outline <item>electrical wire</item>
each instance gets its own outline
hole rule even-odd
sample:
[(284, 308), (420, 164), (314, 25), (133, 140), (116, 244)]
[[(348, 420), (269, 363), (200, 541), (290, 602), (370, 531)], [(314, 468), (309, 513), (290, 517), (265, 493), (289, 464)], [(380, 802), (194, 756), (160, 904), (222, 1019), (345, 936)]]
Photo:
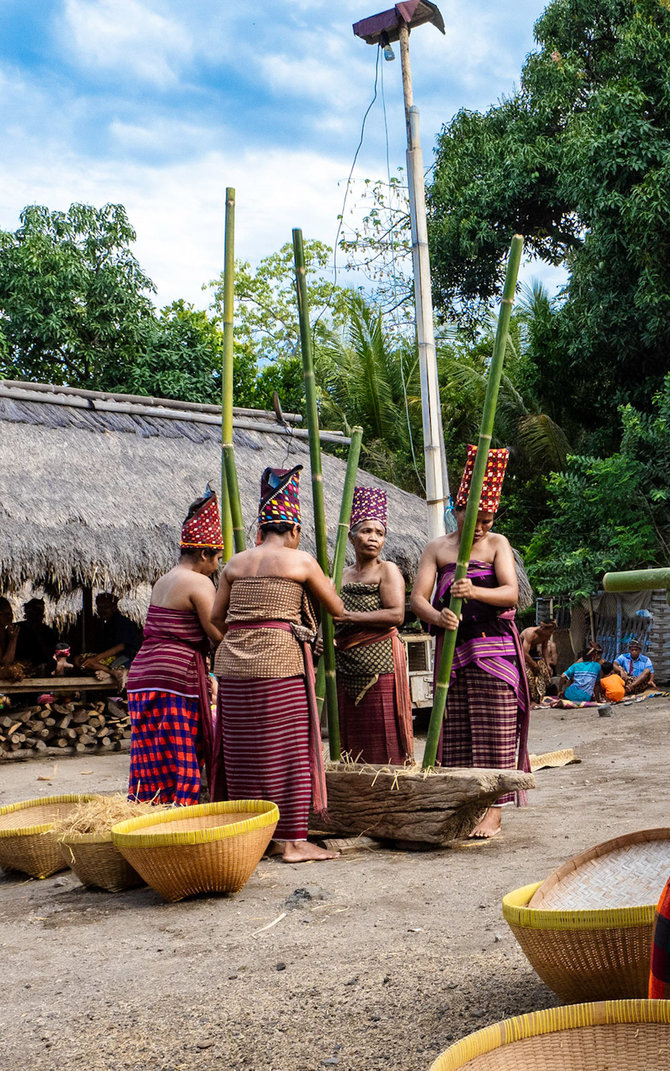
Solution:
[(375, 72), (372, 98), (366, 109), (362, 120), (359, 139), (345, 187), (343, 202), (335, 239), (333, 263), (334, 286), (337, 282), (337, 254), (338, 244), (343, 224), (346, 206), (351, 182), (359, 153), (363, 144), (366, 122), (369, 114), (376, 101), (378, 93), (379, 72), (381, 45), (378, 45), (376, 55)]

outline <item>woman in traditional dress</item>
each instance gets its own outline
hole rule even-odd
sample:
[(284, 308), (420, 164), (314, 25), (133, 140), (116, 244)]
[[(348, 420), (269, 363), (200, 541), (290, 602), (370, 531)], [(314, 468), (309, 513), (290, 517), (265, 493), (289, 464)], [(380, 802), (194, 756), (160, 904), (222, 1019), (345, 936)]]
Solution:
[(333, 854), (307, 841), (310, 800), (316, 812), (325, 810), (325, 779), (309, 642), (317, 632), (312, 597), (334, 616), (342, 615), (343, 603), (313, 557), (298, 549), (300, 538), (299, 475), (302, 465), (289, 470), (267, 468), (262, 475), (256, 547), (234, 555), (222, 572), (212, 616), (214, 626), (226, 634), (215, 656), (215, 673), (219, 681), (219, 710), (228, 797), (232, 799), (267, 799), (279, 805), (280, 817), (275, 836), (275, 847), (286, 862), (333, 858)]
[(182, 529), (180, 562), (154, 584), (141, 649), (132, 663), (127, 683), (128, 705), (131, 721), (129, 798), (190, 806), (199, 802), (202, 764), (206, 766), (211, 799), (217, 799), (217, 767), (214, 749), (209, 687), (205, 660), (211, 645), (221, 641), (221, 632), (210, 622), (215, 593), (212, 578), (219, 568), (223, 543), (216, 496), (208, 486), (205, 495), (192, 504)]
[(345, 613), (336, 621), (336, 655), (339, 717), (342, 749), (355, 761), (379, 764), (401, 765), (413, 758), (412, 712), (404, 648), (397, 631), (405, 616), (405, 583), (399, 568), (393, 563), (381, 560), (387, 530), (387, 500), (385, 490), (357, 486), (354, 491), (349, 537), (356, 555), (356, 564), (344, 569), (341, 591)]
[[(433, 540), (422, 554), (411, 599), (412, 609), (436, 634), (435, 671), (437, 675), (445, 629), (458, 631), (438, 762), (448, 766), (528, 769), (527, 738), (530, 702), (522, 652), (514, 620), (518, 586), (512, 547), (504, 536), (491, 532), (499, 502), (508, 455), (507, 449), (489, 451), (485, 477), (466, 579), (453, 581), (477, 447), (468, 445), (467, 463), (456, 501), (457, 531)], [(515, 799), (512, 793), (499, 797), (470, 835), (474, 839), (489, 839), (499, 833), (501, 826), (501, 807)], [(465, 600), (460, 622), (447, 606), (451, 595)], [(517, 803), (525, 803), (525, 794), (518, 793)]]

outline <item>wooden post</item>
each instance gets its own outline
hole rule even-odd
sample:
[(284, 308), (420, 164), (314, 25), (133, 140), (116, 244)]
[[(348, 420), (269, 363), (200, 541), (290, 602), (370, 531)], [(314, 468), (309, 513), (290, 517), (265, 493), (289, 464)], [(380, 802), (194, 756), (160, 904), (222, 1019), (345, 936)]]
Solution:
[[(292, 229), (301, 345), (304, 374), (309, 441), (316, 551), (316, 557), (324, 573), (329, 574), (326, 527), (323, 493), (323, 485), (316, 390), (313, 362), (311, 329), (307, 295), (305, 260), (302, 233), (301, 229)], [(334, 628), (332, 617), (324, 612), (322, 616), (323, 652), (322, 659), (325, 669), (325, 686), (328, 708), (329, 745), (331, 758), (340, 759), (340, 737), (335, 669)]]
[[(348, 539), (349, 525), (355, 484), (360, 454), (363, 430), (357, 425), (352, 430), (347, 463), (333, 563), (332, 575), (336, 590), (339, 595)], [(315, 688), (319, 713), (321, 713), (325, 692), (325, 665), (322, 657), (317, 668)]]
[(233, 448), (233, 363), (234, 357), (233, 342), (234, 320), (234, 236), (235, 192), (234, 188), (226, 188), (226, 201), (224, 263), (223, 353), (222, 378), (222, 491), (221, 513), (224, 542), (224, 561), (229, 560), (233, 553), (246, 549), (246, 542)]
[[(501, 378), (511, 313), (523, 244), (522, 236), (515, 235), (512, 241), (508, 263), (492, 358), (488, 376), (486, 393), (477, 450), (461, 536), (454, 580), (464, 579), (467, 574), (493, 429), (499, 387)], [(434, 766), (443, 720), (456, 640), (457, 631), (445, 630), (423, 763), (423, 769)], [(449, 607), (458, 617), (461, 611), (462, 600), (451, 596)]]

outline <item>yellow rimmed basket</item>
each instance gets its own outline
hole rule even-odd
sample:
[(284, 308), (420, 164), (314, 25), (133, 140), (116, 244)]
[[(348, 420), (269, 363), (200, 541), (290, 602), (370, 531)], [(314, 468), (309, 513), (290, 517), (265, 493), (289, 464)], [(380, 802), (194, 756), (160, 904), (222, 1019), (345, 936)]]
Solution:
[(533, 909), (528, 906), (540, 883), (534, 883), (511, 892), (503, 898), (503, 915), (532, 966), (543, 981), (565, 1002), (577, 1002), (589, 998), (601, 1000), (644, 996), (648, 991), (648, 983), (655, 904), (639, 907), (577, 911), (568, 911)]
[(633, 832), (601, 843), (571, 858), (540, 884), (529, 885), (509, 893), (503, 900), (503, 914), (527, 957), (543, 981), (566, 1002), (641, 997), (647, 996), (655, 908), (670, 871), (670, 828), (660, 828)]
[(582, 1004), (539, 1011), (500, 1022), (466, 1037), (449, 1048), (433, 1064), (430, 1071), (604, 1071), (665, 1071), (670, 1065), (670, 1001), (622, 1000)]
[(69, 866), (62, 855), (53, 827), (54, 823), (70, 814), (81, 800), (88, 799), (88, 796), (72, 794), (38, 798), (4, 806), (0, 810), (0, 868), (9, 871), (20, 871), (36, 878), (43, 878)]
[(122, 822), (112, 828), (113, 843), (136, 872), (166, 900), (172, 902), (200, 893), (235, 893), (245, 885), (269, 843), (279, 818), (279, 811), (274, 803), (258, 800), (245, 800), (195, 805), (138, 817)]
[(127, 861), (114, 844), (110, 833), (104, 835), (94, 834), (66, 834), (60, 836), (59, 841), (62, 856), (67, 866), (71, 868), (83, 885), (111, 892), (120, 892), (144, 884), (143, 880)]

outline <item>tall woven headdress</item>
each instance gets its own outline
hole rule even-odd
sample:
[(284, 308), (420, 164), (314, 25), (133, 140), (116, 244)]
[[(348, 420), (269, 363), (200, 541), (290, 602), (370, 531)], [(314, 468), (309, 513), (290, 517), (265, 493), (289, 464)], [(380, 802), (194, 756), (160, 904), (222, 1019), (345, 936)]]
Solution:
[[(495, 513), (499, 507), (502, 487), (510, 452), (507, 448), (489, 449), (479, 508), (482, 511)], [(455, 504), (457, 508), (463, 508), (467, 504), (477, 450), (477, 446), (468, 444), (466, 463)]]
[(350, 521), (350, 528), (364, 520), (378, 520), (387, 531), (387, 495), (383, 489), (373, 487), (355, 486), (354, 490)]
[(198, 501), (199, 505), (193, 514), (184, 521), (181, 534), (181, 549), (223, 549), (223, 539), (221, 523), (216, 494), (208, 483), (204, 495)]
[(299, 465), (289, 470), (277, 469), (269, 467), (265, 469), (261, 477), (261, 490), (258, 515), (258, 525), (285, 523), (300, 525), (301, 521), (299, 498), (299, 479), (303, 466)]

